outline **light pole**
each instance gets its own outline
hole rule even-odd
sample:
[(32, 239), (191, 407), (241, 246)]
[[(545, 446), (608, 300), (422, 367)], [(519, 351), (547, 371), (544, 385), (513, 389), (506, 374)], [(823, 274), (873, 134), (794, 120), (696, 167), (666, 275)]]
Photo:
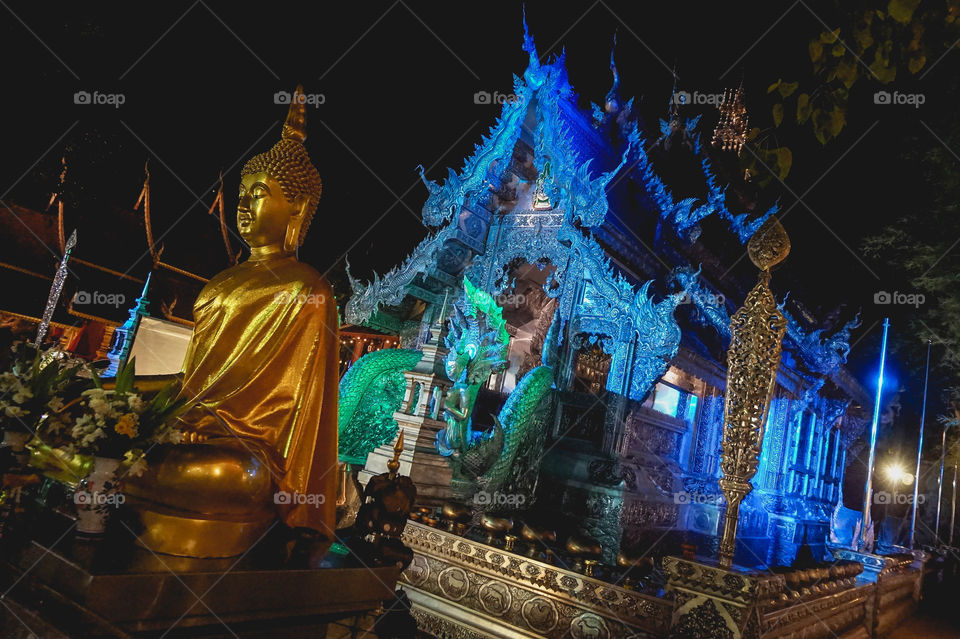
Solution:
[(939, 537), (943, 487), (943, 480), (945, 463), (946, 441), (947, 431), (951, 424), (948, 423), (944, 425), (942, 434), (940, 466), (938, 481), (938, 497), (935, 521), (935, 540), (938, 546), (941, 539)]
[(927, 353), (924, 385), (922, 411), (918, 440), (918, 447), (914, 477), (913, 496), (913, 501), (911, 505), (911, 518), (909, 540), (909, 549), (914, 548), (919, 482), (922, 450), (923, 446), (926, 403), (928, 386), (931, 344), (931, 340), (927, 339)]
[(880, 365), (877, 389), (870, 434), (870, 444), (864, 495), (862, 518), (862, 522), (857, 542), (857, 550), (863, 552), (865, 543), (865, 534), (871, 522), (870, 516), (872, 497), (872, 478), (874, 469), (876, 453), (876, 444), (883, 383), (886, 349), (889, 324), (889, 318), (884, 318)]
[(952, 547), (953, 543), (956, 508), (957, 496), (957, 464), (954, 465), (953, 484), (953, 494), (951, 515), (950, 524), (950, 530), (948, 546)]

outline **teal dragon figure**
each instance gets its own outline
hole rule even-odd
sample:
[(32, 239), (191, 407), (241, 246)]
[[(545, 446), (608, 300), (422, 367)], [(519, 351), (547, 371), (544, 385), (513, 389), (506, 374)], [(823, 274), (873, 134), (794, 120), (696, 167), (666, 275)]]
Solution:
[[(532, 504), (549, 405), (547, 401), (553, 382), (554, 369), (549, 359), (556, 351), (556, 336), (559, 322), (555, 319), (544, 345), (544, 364), (525, 375), (510, 395), (498, 416), (493, 417), (493, 428), (474, 430), (472, 423), (472, 414), (479, 388), (492, 374), (506, 369), (509, 337), (501, 309), (489, 294), (478, 289), (465, 277), (463, 298), (455, 307), (445, 342), (449, 350), (446, 361), (446, 372), (454, 384), (443, 407), (447, 427), (438, 433), (436, 442), (439, 453), (448, 458), (453, 472), (452, 489), (459, 499), (472, 499), (481, 510), (489, 508), (503, 509), (528, 507)], [(497, 500), (497, 494), (510, 495), (510, 500)]]
[(366, 354), (354, 363), (340, 381), (339, 398), (338, 431), (339, 435), (338, 450), (340, 462), (363, 465), (371, 451), (394, 440), (398, 433), (398, 425), (393, 415), (401, 406), (406, 382), (403, 372), (411, 369), (422, 359), (422, 351), (406, 349), (383, 349)]

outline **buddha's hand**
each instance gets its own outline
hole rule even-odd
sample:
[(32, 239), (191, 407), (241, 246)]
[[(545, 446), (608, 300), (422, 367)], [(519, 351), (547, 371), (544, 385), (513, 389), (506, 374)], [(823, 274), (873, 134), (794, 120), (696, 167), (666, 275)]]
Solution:
[(206, 442), (205, 441), (209, 438), (205, 435), (194, 431), (184, 432), (183, 442), (193, 444)]

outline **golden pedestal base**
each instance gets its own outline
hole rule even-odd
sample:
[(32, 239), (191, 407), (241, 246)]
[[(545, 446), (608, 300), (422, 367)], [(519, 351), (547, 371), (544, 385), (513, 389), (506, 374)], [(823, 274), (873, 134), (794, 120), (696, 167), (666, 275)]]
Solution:
[(138, 538), (138, 544), (153, 552), (184, 557), (203, 558), (226, 558), (243, 554), (261, 538), (276, 518), (274, 513), (264, 513), (259, 519), (241, 518), (210, 518), (200, 514), (192, 515), (167, 509), (155, 504), (133, 503), (133, 507), (140, 515), (143, 531)]

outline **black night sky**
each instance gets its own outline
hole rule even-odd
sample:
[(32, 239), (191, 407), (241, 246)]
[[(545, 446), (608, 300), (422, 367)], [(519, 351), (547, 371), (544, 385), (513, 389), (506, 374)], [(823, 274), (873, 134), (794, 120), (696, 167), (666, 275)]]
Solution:
[[(274, 103), (274, 93), (303, 83), (306, 93), (323, 93), (324, 103), (308, 113), (308, 148), (324, 180), (324, 192), (302, 258), (321, 269), (341, 269), (345, 253), (362, 278), (397, 264), (426, 233), (418, 217), (426, 193), (414, 169), (421, 163), (435, 180), (460, 164), (499, 113), (497, 107), (473, 102), (476, 91), (511, 92), (513, 74), (524, 71), (520, 2), (382, 2), (348, 3), (231, 3), (200, 0), (194, 3), (23, 3), (0, 9), (0, 43), (4, 61), (1, 199), (42, 210), (57, 182), (62, 154), (68, 153), (70, 195), (76, 210), (89, 217), (106, 207), (132, 207), (142, 185), (144, 160), (151, 159), (154, 209), (169, 252), (189, 251), (189, 238), (178, 236), (175, 220), (204, 215), (216, 189), (218, 171), (225, 171), (228, 218), (236, 206), (235, 186), (243, 160), (275, 143), (285, 108)], [(875, 306), (875, 292), (912, 290), (901, 272), (862, 257), (862, 238), (919, 204), (920, 170), (901, 153), (914, 144), (934, 145), (939, 123), (957, 107), (941, 96), (959, 61), (953, 53), (928, 68), (929, 74), (896, 84), (899, 90), (923, 92), (928, 99), (922, 107), (874, 105), (873, 86), (858, 86), (841, 137), (822, 147), (808, 131), (780, 141), (793, 149), (794, 165), (784, 185), (775, 185), (794, 250), (778, 275), (820, 317), (845, 303), (845, 318), (862, 308), (864, 325), (855, 332), (851, 365), (868, 383), (879, 345), (879, 320), (890, 311), (894, 351), (916, 337), (906, 332), (907, 307)], [(635, 96), (651, 137), (667, 108), (675, 68), (681, 90), (715, 92), (744, 81), (752, 125), (771, 127), (769, 85), (779, 78), (802, 78), (811, 73), (806, 43), (838, 19), (831, 2), (649, 3), (600, 0), (592, 3), (529, 2), (526, 17), (542, 56), (566, 49), (568, 71), (582, 107), (601, 101), (610, 84), (609, 51), (614, 32), (624, 95)], [(905, 388), (906, 417), (922, 380), (917, 363), (893, 353), (893, 373)], [(123, 106), (74, 104), (76, 91), (124, 94)], [(716, 111), (705, 107), (702, 129), (709, 132), (716, 120)]]

